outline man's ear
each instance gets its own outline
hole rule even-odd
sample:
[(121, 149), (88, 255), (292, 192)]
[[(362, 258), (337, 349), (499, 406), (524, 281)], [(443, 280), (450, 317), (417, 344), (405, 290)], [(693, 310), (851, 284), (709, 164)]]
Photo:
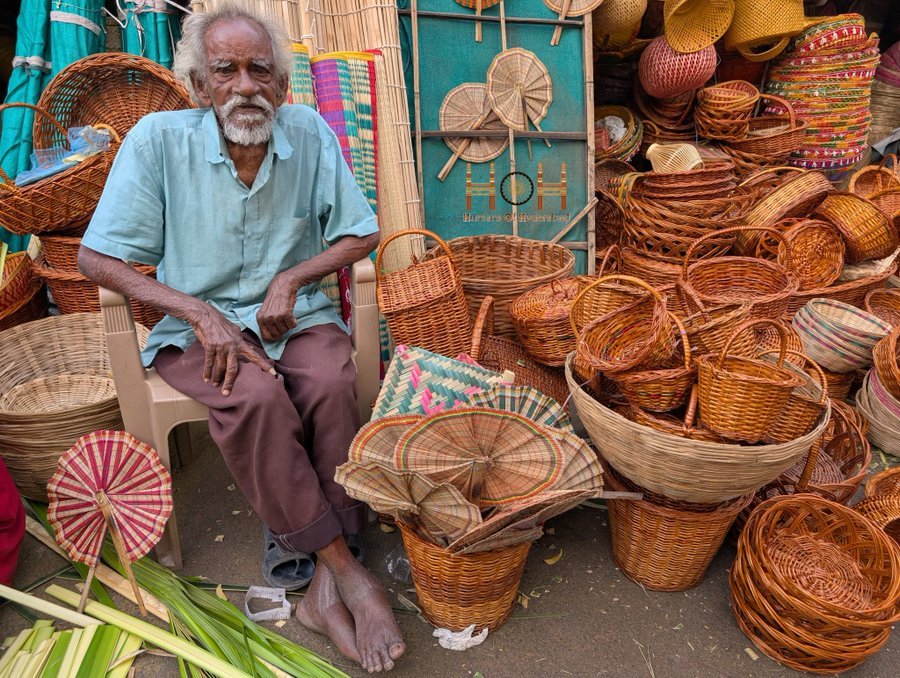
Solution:
[(196, 73), (192, 72), (190, 76), (196, 100), (203, 107), (212, 107), (212, 99), (207, 90), (206, 83), (198, 77)]
[(279, 89), (277, 97), (277, 107), (285, 103), (287, 96), (289, 82), (289, 78), (285, 78), (279, 82)]

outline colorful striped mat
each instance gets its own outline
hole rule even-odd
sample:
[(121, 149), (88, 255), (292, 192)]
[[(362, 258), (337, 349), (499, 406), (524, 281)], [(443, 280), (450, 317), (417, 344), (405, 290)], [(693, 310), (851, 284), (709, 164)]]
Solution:
[(290, 77), (287, 102), (291, 104), (303, 104), (315, 108), (316, 104), (313, 88), (312, 75), (310, 68), (310, 60), (308, 48), (300, 42), (293, 42), (291, 46), (292, 56), (292, 65)]

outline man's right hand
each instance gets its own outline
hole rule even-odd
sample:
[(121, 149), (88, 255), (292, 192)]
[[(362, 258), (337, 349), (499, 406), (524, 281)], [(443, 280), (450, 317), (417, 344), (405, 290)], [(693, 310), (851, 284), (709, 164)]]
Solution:
[(238, 373), (240, 358), (244, 358), (265, 371), (276, 375), (274, 368), (255, 352), (254, 348), (245, 339), (237, 326), (230, 322), (218, 311), (205, 303), (199, 320), (191, 323), (197, 337), (205, 351), (205, 357), (203, 377), (205, 382), (211, 381), (217, 387), (221, 385), (223, 395), (228, 396), (232, 389)]

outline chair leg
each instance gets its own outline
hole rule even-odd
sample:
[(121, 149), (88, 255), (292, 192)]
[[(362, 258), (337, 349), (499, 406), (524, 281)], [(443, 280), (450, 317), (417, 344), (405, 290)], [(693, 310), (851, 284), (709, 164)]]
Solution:
[(174, 427), (171, 432), (170, 447), (172, 451), (171, 455), (177, 460), (179, 468), (183, 468), (193, 462), (194, 458), (193, 450), (191, 442), (190, 427), (190, 423), (183, 423)]
[[(182, 556), (174, 508), (167, 522), (163, 535), (156, 546), (157, 559), (162, 564), (174, 570), (180, 570), (183, 566)], [(156, 449), (164, 466), (171, 472), (171, 463), (167, 432), (162, 432), (154, 438), (160, 442)]]

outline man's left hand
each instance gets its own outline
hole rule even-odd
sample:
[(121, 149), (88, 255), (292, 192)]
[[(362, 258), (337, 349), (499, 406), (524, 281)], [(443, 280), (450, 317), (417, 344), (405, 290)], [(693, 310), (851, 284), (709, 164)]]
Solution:
[(278, 274), (270, 285), (262, 306), (257, 315), (257, 319), (263, 339), (269, 341), (277, 341), (289, 330), (297, 325), (294, 315), (294, 309), (298, 287), (283, 274)]

